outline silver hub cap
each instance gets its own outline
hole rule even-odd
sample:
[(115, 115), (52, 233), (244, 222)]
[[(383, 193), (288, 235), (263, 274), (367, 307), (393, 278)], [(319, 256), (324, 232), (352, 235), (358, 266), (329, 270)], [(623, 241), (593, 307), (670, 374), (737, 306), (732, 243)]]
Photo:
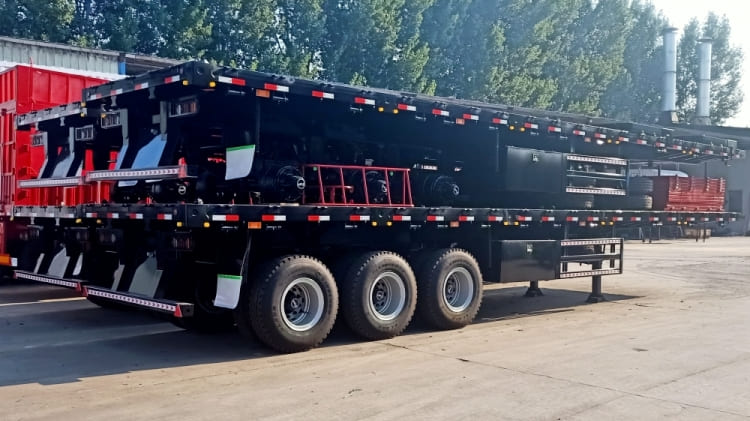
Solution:
[(281, 297), (282, 317), (285, 324), (291, 329), (295, 331), (302, 332), (309, 330), (316, 326), (322, 317), (324, 306), (324, 295), (322, 289), (317, 282), (310, 278), (305, 277), (298, 278), (291, 282), (284, 291)]
[(459, 313), (467, 309), (471, 304), (473, 300), (474, 288), (473, 278), (470, 272), (466, 269), (462, 267), (458, 267), (451, 270), (444, 280), (442, 299), (451, 312)]
[(380, 274), (370, 288), (368, 303), (371, 311), (376, 318), (383, 321), (389, 321), (394, 319), (400, 315), (404, 308), (406, 300), (406, 287), (402, 278), (397, 274), (391, 271), (387, 271)]

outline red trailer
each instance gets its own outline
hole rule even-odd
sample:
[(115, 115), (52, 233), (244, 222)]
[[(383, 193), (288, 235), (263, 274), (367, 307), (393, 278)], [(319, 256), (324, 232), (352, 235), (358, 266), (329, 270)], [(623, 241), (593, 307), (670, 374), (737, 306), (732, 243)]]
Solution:
[(69, 73), (24, 65), (18, 65), (0, 72), (0, 261), (5, 250), (4, 243), (5, 217), (9, 216), (13, 205), (54, 205), (84, 203), (92, 199), (98, 192), (89, 187), (54, 188), (29, 190), (16, 187), (19, 180), (36, 178), (45, 160), (44, 148), (33, 145), (34, 133), (26, 131), (16, 131), (15, 126), (16, 115), (82, 100), (81, 93), (84, 88), (102, 84), (105, 80), (74, 73)]

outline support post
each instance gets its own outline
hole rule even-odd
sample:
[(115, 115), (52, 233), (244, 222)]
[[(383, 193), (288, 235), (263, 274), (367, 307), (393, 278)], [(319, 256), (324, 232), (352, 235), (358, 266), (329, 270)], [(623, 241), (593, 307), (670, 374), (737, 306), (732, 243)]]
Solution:
[(538, 284), (539, 281), (531, 281), (529, 287), (525, 293), (525, 297), (529, 297), (529, 298), (542, 296), (544, 295)]
[[(590, 294), (586, 302), (593, 303), (598, 303), (606, 300), (602, 293), (602, 285), (601, 283), (602, 279), (601, 275), (592, 276), (592, 289)], [(592, 270), (598, 270), (602, 269), (602, 261), (592, 263)], [(596, 253), (602, 253), (601, 246), (596, 246)]]

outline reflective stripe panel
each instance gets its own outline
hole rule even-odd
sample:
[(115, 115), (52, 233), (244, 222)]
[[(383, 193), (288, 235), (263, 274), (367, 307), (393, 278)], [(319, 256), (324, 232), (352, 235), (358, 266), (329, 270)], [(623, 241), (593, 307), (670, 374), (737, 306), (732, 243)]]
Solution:
[(219, 82), (224, 83), (231, 84), (239, 86), (246, 86), (246, 82), (244, 79), (228, 77), (222, 76), (220, 76), (217, 78)]
[(332, 93), (314, 90), (313, 92), (312, 90), (312, 96), (316, 98), (327, 99), (331, 99), (331, 100), (335, 98), (335, 95)]

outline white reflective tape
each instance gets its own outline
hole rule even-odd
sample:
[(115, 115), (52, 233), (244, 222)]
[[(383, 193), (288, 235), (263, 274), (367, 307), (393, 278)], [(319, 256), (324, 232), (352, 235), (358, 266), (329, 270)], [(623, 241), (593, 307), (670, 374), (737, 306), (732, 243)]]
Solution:
[(173, 312), (176, 310), (176, 306), (155, 301), (124, 295), (91, 289), (87, 290), (88, 295), (100, 297), (122, 302), (164, 311)]
[(164, 80), (165, 83), (172, 83), (180, 81), (180, 75), (173, 75), (175, 76), (166, 77)]
[(488, 217), (488, 221), (491, 222), (501, 222), (503, 221), (503, 217), (502, 216), (490, 215)]
[(74, 289), (78, 287), (78, 282), (69, 281), (64, 279), (37, 275), (23, 272), (16, 272), (16, 277), (19, 278), (43, 283), (61, 286)]
[(144, 82), (142, 83), (136, 84), (134, 87), (135, 90), (139, 90), (146, 89), (149, 87), (149, 83), (148, 82)]
[(411, 216), (409, 215), (394, 215), (393, 217), (393, 221), (400, 222), (406, 222), (411, 221)]
[(286, 215), (272, 215), (268, 214), (266, 215), (262, 215), (261, 220), (265, 222), (282, 222), (286, 221)]

